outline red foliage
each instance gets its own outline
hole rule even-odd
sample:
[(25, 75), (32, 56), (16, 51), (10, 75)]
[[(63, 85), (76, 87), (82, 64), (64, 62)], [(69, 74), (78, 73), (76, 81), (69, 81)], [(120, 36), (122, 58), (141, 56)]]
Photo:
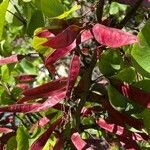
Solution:
[(148, 92), (146, 92), (136, 87), (131, 86), (131, 85), (120, 83), (117, 85), (116, 86), (116, 87), (123, 95), (127, 97), (131, 100), (132, 100), (137, 103), (147, 108), (150, 108), (150, 93)]
[[(71, 25), (73, 26), (70, 26), (67, 28), (62, 32), (58, 34), (54, 37), (52, 37), (48, 38), (48, 41), (47, 42), (42, 45), (45, 46), (51, 47), (55, 49), (62, 48), (69, 46), (75, 39), (82, 28), (79, 27), (75, 25)], [(47, 37), (47, 34), (46, 35)]]
[(51, 125), (50, 126), (48, 129), (49, 130), (47, 130), (36, 140), (34, 142), (31, 146), (31, 150), (42, 150), (47, 141), (52, 133), (59, 124), (61, 123), (62, 119), (61, 118), (59, 119)]
[(24, 58), (24, 56), (22, 55), (14, 55), (4, 58), (0, 58), (0, 65), (8, 64), (12, 63), (15, 63)]
[(78, 76), (80, 69), (80, 60), (79, 56), (75, 54), (76, 55), (73, 55), (71, 62), (70, 69), (69, 70), (69, 74), (67, 86), (67, 90), (66, 97), (69, 98), (70, 98), (71, 93), (72, 89), (74, 86), (76, 80)]

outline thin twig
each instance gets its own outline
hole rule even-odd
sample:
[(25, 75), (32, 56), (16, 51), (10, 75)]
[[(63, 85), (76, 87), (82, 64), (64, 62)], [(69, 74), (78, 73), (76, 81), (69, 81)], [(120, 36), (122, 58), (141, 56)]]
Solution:
[(21, 19), (23, 18), (21, 18), (15, 14), (13, 13), (9, 10), (6, 10), (15, 17), (22, 23), (24, 24), (24, 20)]
[(80, 114), (83, 107), (86, 101), (89, 94), (89, 90), (91, 85), (91, 80), (92, 72), (95, 66), (97, 61), (96, 56), (96, 51), (95, 51), (92, 58), (91, 63), (89, 67), (86, 71), (82, 78), (87, 82), (85, 82), (86, 84), (85, 88), (86, 87), (79, 103), (75, 114), (75, 118), (76, 122), (74, 123), (76, 123), (76, 127), (79, 133), (80, 131)]
[(19, 15), (19, 17), (22, 21), (22, 22), (26, 27), (27, 22), (22, 15), (18, 8), (14, 3), (15, 2), (10, 1), (10, 2), (13, 6)]

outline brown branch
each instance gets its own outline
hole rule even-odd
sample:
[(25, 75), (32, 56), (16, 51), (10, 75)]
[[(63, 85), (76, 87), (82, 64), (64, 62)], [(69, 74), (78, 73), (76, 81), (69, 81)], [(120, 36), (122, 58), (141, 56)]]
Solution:
[(141, 5), (144, 0), (138, 0), (131, 10), (130, 10), (124, 18), (117, 27), (117, 28), (121, 28), (120, 29), (124, 27), (131, 18), (136, 12)]
[(102, 19), (103, 13), (103, 9), (105, 2), (105, 0), (99, 0), (97, 4), (96, 13), (97, 21), (100, 23)]

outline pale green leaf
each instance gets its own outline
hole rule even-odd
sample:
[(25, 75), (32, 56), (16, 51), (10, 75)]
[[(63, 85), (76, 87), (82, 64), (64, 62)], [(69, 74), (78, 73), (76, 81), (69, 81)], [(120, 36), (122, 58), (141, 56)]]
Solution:
[(3, 1), (0, 5), (0, 41), (3, 33), (3, 29), (5, 20), (5, 16), (9, 2), (9, 0), (3, 0)]
[(28, 137), (29, 139), (28, 133), (26, 128), (22, 126), (20, 126), (17, 130), (16, 140), (17, 142), (17, 150), (29, 150), (29, 142)]
[(53, 18), (61, 19), (66, 18), (73, 12), (81, 8), (81, 6), (79, 5), (74, 5), (70, 10), (66, 11), (62, 14), (56, 17)]
[(150, 39), (149, 41), (150, 37), (150, 19), (146, 24), (145, 26), (139, 34), (138, 37), (139, 35), (140, 42), (136, 44), (135, 43), (131, 52), (131, 54), (133, 58), (133, 60), (135, 63), (136, 68), (141, 72), (141, 73), (145, 71), (145, 72), (150, 73)]

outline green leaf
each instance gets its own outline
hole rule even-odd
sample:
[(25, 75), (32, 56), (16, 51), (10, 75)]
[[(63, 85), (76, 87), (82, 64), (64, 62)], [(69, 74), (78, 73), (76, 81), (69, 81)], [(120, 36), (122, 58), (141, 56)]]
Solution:
[(112, 85), (108, 85), (107, 88), (109, 100), (112, 106), (119, 111), (121, 111), (125, 109), (127, 105), (128, 99), (118, 92)]
[(147, 92), (150, 92), (150, 80), (146, 79), (141, 81), (140, 81), (133, 84), (133, 86), (137, 87)]
[(112, 78), (113, 78), (124, 81), (125, 82), (130, 83), (135, 82), (136, 78), (136, 73), (134, 68), (132, 67), (128, 67), (130, 68), (126, 68), (122, 70), (116, 75), (112, 76)]
[(3, 33), (3, 29), (5, 20), (5, 16), (9, 2), (9, 0), (3, 0), (3, 1), (0, 5), (0, 41)]
[(64, 13), (65, 9), (64, 5), (59, 1), (61, 0), (41, 0), (41, 7), (42, 11), (45, 15), (46, 16), (50, 18), (56, 17)]
[(5, 90), (3, 86), (0, 86), (0, 106), (3, 102), (2, 101), (2, 94), (3, 94)]
[(122, 62), (122, 58), (121, 57), (117, 52), (118, 51), (108, 50), (104, 52), (101, 56), (101, 58), (99, 64), (100, 71), (105, 75), (109, 76), (113, 75), (118, 71), (121, 69)]
[(27, 31), (27, 35), (28, 33), (31, 37), (32, 36), (35, 30), (36, 29), (40, 27), (43, 27), (44, 25), (44, 18), (42, 12), (39, 10), (38, 10), (34, 12), (32, 16), (28, 25)]
[(34, 3), (36, 7), (40, 10), (41, 10), (41, 0), (34, 0)]
[(5, 149), (10, 150), (16, 150), (17, 144), (16, 137), (14, 136), (10, 138), (7, 143), (7, 148)]
[(112, 14), (117, 14), (119, 11), (118, 3), (114, 2), (113, 1), (110, 7), (109, 13)]
[(17, 142), (17, 150), (29, 150), (29, 139), (28, 141), (29, 136), (26, 128), (22, 126), (20, 126), (17, 130), (16, 140)]
[(4, 83), (5, 82), (9, 84), (11, 84), (15, 83), (13, 76), (11, 76), (11, 72), (10, 67), (9, 69), (7, 65), (3, 65), (1, 68), (1, 79)]
[(133, 48), (132, 49), (131, 54), (133, 58), (133, 63), (134, 61), (135, 66), (141, 74), (144, 74), (146, 76), (150, 76), (148, 75), (146, 75), (146, 71), (149, 74), (150, 72), (150, 39), (149, 41), (150, 37), (150, 19), (146, 24), (142, 30), (139, 34), (140, 43), (134, 44)]
[(142, 113), (142, 115), (144, 122), (145, 127), (148, 133), (150, 134), (150, 118), (149, 120), (150, 113), (150, 109), (145, 109)]
[(2, 105), (6, 105), (13, 104), (15, 101), (8, 93), (6, 90), (2, 92), (4, 93), (1, 94), (0, 103)]
[(30, 74), (36, 74), (37, 72), (37, 70), (34, 65), (25, 59), (23, 59), (20, 64), (20, 65), (24, 71), (25, 73)]
[(22, 0), (22, 1), (28, 3), (26, 2), (31, 2), (33, 0)]
[(119, 13), (119, 11), (125, 11), (127, 7), (126, 5), (120, 4), (116, 2), (112, 2), (110, 8), (109, 13), (112, 15)]
[(12, 15), (16, 13), (16, 11), (12, 3), (9, 3), (7, 10), (11, 11), (13, 14), (11, 14), (11, 13), (7, 11), (6, 14), (5, 18), (8, 23), (12, 23), (13, 21), (14, 15)]
[(66, 18), (73, 12), (81, 8), (81, 6), (79, 5), (74, 5), (70, 10), (66, 11), (62, 14), (56, 17), (53, 18), (61, 19)]
[(8, 69), (7, 65), (3, 65), (1, 68), (1, 80), (7, 83), (7, 81), (8, 81), (10, 77), (9, 68)]

